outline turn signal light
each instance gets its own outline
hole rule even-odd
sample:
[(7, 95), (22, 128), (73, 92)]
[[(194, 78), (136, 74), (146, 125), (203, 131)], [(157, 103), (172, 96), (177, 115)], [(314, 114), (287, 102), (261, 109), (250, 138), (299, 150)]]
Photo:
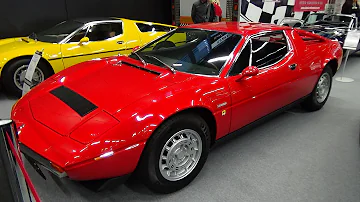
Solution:
[(64, 173), (65, 172), (64, 169), (57, 165), (53, 163), (51, 163), (51, 165), (56, 171), (60, 173)]

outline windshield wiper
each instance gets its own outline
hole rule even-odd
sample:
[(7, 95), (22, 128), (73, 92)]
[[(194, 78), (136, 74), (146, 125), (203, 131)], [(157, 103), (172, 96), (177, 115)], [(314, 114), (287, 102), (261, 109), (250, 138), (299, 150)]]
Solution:
[(136, 55), (140, 60), (143, 64), (145, 66), (147, 66), (147, 64), (145, 60), (137, 53), (136, 52), (132, 52), (132, 54)]
[(161, 63), (165, 66), (174, 74), (176, 73), (175, 69), (171, 66), (167, 64), (158, 58), (154, 56), (150, 55), (144, 55), (147, 57), (153, 58), (154, 59)]
[(37, 40), (37, 36), (35, 32), (32, 32), (29, 37), (30, 38), (33, 38), (31, 37), (32, 35), (34, 40)]

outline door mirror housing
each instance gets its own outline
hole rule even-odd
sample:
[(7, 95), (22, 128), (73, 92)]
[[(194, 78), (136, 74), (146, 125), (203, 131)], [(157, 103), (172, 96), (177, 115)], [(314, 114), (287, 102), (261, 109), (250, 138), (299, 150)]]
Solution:
[(84, 43), (89, 42), (89, 38), (87, 37), (83, 37), (79, 42), (80, 46), (81, 45)]
[(239, 74), (239, 78), (235, 81), (240, 81), (242, 78), (247, 77), (255, 76), (259, 73), (259, 69), (255, 66), (249, 66), (245, 68), (242, 72), (242, 73)]
[(140, 46), (135, 46), (132, 50), (132, 52), (136, 52), (139, 48), (140, 50)]

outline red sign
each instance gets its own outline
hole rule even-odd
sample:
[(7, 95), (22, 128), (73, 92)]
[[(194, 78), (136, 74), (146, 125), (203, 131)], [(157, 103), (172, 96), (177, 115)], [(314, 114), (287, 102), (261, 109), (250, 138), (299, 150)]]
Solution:
[(328, 0), (295, 0), (294, 11), (296, 12), (313, 11), (321, 11), (325, 10), (325, 5), (327, 4)]

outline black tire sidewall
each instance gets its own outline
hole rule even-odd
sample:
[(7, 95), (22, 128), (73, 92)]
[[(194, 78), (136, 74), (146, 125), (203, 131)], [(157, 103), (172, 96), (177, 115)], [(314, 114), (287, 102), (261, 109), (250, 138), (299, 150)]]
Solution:
[[(325, 67), (318, 80), (317, 81), (317, 82), (312, 93), (312, 95), (313, 103), (318, 106), (321, 107), (325, 104), (331, 92), (332, 86), (332, 77), (333, 77), (331, 68), (329, 67)], [(330, 77), (330, 82), (329, 91), (327, 95), (327, 96), (323, 102), (319, 103), (317, 100), (316, 95), (316, 91), (317, 85), (322, 75), (326, 74), (324, 73), (328, 73)]]
[[(24, 65), (29, 65), (31, 59), (25, 58), (24, 59), (20, 59), (12, 62), (10, 64), (6, 65), (3, 71), (1, 76), (2, 78), (2, 82), (4, 90), (9, 94), (13, 96), (20, 97), (23, 91), (19, 89), (14, 82), (13, 77), (15, 73), (18, 68)], [(44, 62), (40, 61), (39, 62), (36, 68), (38, 68), (43, 72), (44, 76), (44, 80), (51, 76), (52, 72)]]
[[(333, 76), (331, 68), (328, 66), (326, 66), (319, 77), (315, 85), (311, 94), (306, 98), (302, 104), (302, 107), (307, 110), (310, 111), (316, 111), (322, 108), (327, 101), (331, 92), (332, 84), (332, 80)], [(330, 76), (330, 87), (327, 96), (324, 101), (320, 103), (317, 101), (317, 97), (316, 93), (317, 85), (322, 75), (326, 73), (328, 73)]]
[[(210, 135), (209, 128), (204, 120), (200, 117), (196, 115), (181, 115), (183, 116), (176, 117), (175, 120), (169, 120), (167, 124), (162, 125), (155, 133), (149, 141), (145, 150), (147, 153), (147, 162), (145, 166), (147, 167), (146, 175), (147, 181), (146, 183), (150, 189), (156, 192), (163, 193), (170, 193), (178, 190), (184, 187), (192, 181), (198, 174), (202, 168), (206, 161), (209, 152), (210, 144)], [(190, 174), (184, 178), (180, 180), (176, 181), (169, 181), (164, 178), (160, 172), (159, 165), (159, 160), (162, 149), (166, 142), (176, 133), (185, 129), (191, 129), (195, 131), (200, 135), (202, 142), (202, 151), (200, 159), (196, 166)], [(206, 129), (201, 129), (202, 124)]]

